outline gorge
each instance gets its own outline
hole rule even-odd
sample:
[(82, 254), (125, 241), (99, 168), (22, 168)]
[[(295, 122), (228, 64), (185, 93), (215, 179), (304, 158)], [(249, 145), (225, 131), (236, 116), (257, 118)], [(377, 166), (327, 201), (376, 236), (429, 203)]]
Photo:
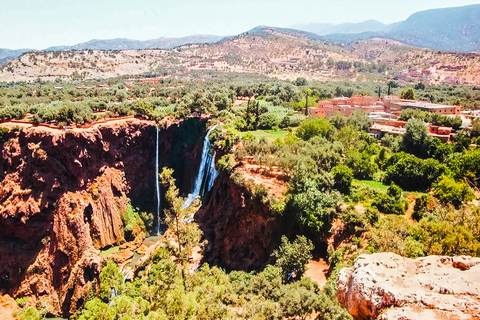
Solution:
[(133, 204), (156, 211), (159, 204), (158, 190), (152, 180), (158, 167), (168, 166), (174, 168), (176, 177), (181, 190), (188, 190), (196, 176), (192, 169), (200, 160), (201, 141), (195, 138), (204, 136), (206, 123), (197, 119), (162, 124), (165, 128), (159, 131), (152, 122), (134, 119), (107, 125), (63, 132), (31, 128), (10, 130), (1, 143), (2, 160), (0, 166), (2, 185), (0, 192), (0, 210), (2, 218), (0, 222), (0, 257), (3, 262), (0, 267), (0, 288), (15, 297), (29, 295), (38, 297), (48, 296), (58, 315), (70, 315), (83, 304), (85, 294), (97, 284), (101, 266), (100, 249), (124, 243), (122, 215), (131, 199)]

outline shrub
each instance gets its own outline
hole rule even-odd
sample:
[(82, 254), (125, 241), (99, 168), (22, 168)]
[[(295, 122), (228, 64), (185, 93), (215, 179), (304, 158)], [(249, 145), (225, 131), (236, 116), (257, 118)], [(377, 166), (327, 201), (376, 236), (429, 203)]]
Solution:
[(402, 192), (401, 188), (392, 183), (391, 184), (385, 193), (378, 193), (375, 197), (372, 205), (378, 208), (382, 212), (389, 214), (394, 214), (401, 215), (405, 213), (405, 202), (403, 199)]

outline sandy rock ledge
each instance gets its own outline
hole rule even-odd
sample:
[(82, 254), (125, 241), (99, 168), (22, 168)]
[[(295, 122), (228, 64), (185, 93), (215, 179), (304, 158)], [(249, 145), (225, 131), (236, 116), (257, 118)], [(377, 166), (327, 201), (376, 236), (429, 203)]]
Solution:
[(451, 257), (441, 256), (430, 256), (422, 258), (412, 259), (402, 257), (393, 253), (377, 253), (369, 255), (362, 255), (357, 258), (352, 268), (346, 268), (341, 271), (337, 281), (337, 296), (340, 302), (350, 313), (355, 319), (403, 319), (480, 319), (480, 258), (474, 258), (466, 256)]

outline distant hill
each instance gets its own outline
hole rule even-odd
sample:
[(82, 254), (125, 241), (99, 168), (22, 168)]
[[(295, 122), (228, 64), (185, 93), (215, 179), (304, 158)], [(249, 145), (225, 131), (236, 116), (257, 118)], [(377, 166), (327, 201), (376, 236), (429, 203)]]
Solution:
[(16, 50), (4, 49), (0, 48), (0, 66), (1, 66), (7, 63), (9, 59), (15, 58), (18, 57), (24, 53), (30, 51), (34, 51), (36, 50), (28, 49), (20, 49)]
[[(361, 34), (368, 40), (354, 41), (346, 45), (318, 40), (324, 37), (313, 33), (294, 29), (259, 26), (237, 36), (225, 38), (213, 44), (196, 44), (179, 46), (172, 50), (134, 49), (126, 50), (75, 50), (30, 52), (10, 61), (0, 69), (0, 81), (33, 81), (39, 78), (43, 80), (70, 79), (90, 79), (107, 78), (122, 75), (159, 74), (181, 76), (184, 72), (188, 73), (197, 71), (227, 71), (243, 73), (254, 73), (282, 79), (295, 79), (299, 77), (324, 81), (346, 80), (359, 81), (366, 79), (374, 79), (382, 81), (408, 70), (424, 69), (429, 66), (427, 79), (431, 83), (441, 83), (445, 81), (459, 81), (470, 84), (477, 84), (480, 65), (480, 55), (438, 52), (438, 50), (428, 50), (406, 45), (399, 41), (374, 36), (372, 32)], [(120, 40), (115, 44), (129, 47), (129, 41)], [(453, 66), (455, 70), (446, 70), (443, 66)], [(156, 46), (157, 44), (141, 43), (145, 46)], [(347, 33), (344, 37), (355, 36)], [(419, 81), (416, 77), (413, 81)]]
[(321, 37), (326, 41), (348, 44), (354, 41), (367, 39), (375, 37), (382, 37), (397, 40), (407, 44), (437, 50), (457, 52), (475, 52), (480, 51), (480, 4), (469, 6), (421, 11), (410, 16), (407, 20), (387, 26), (381, 31), (374, 31), (352, 34), (347, 32), (325, 35)]
[(87, 42), (78, 44), (71, 46), (56, 46), (45, 49), (44, 51), (54, 51), (77, 50), (126, 50), (133, 49), (131, 50), (152, 49), (168, 49), (187, 44), (209, 44), (214, 43), (222, 39), (222, 36), (208, 35), (193, 35), (179, 38), (167, 38), (163, 37), (157, 39), (141, 41), (122, 38), (102, 40), (95, 39)]
[(388, 36), (400, 41), (413, 45), (441, 50), (466, 52), (475, 51), (480, 51), (480, 4), (461, 7), (429, 10), (415, 13), (402, 23), (395, 26), (387, 33)]
[[(321, 37), (317, 34), (307, 31), (289, 28), (285, 28), (266, 26), (259, 26), (250, 30), (239, 35), (239, 36), (246, 35), (257, 35), (262, 36), (271, 35), (292, 36), (298, 38), (308, 39), (313, 40), (321, 40)], [(238, 37), (237, 35), (232, 37), (222, 39), (225, 40)]]
[(387, 25), (375, 20), (368, 20), (363, 22), (357, 23), (345, 23), (337, 25), (331, 24), (319, 23), (301, 24), (297, 25), (293, 25), (292, 28), (306, 31), (314, 33), (319, 35), (338, 34), (353, 34), (367, 32), (377, 32), (384, 31)]

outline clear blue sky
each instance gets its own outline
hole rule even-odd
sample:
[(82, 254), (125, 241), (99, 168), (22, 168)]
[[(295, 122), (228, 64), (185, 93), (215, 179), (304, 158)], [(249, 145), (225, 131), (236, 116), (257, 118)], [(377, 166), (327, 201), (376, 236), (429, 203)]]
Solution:
[(259, 25), (286, 27), (294, 24), (315, 22), (328, 23), (360, 22), (370, 19), (374, 19), (384, 23), (390, 23), (404, 20), (414, 12), (433, 8), (452, 7), (480, 3), (480, 1), (456, 0), (285, 0), (127, 0), (0, 0), (0, 48), (16, 49), (21, 48), (43, 49), (55, 45), (70, 45), (94, 39), (126, 38), (144, 40), (162, 37), (175, 37), (196, 34), (234, 35), (248, 30)]

